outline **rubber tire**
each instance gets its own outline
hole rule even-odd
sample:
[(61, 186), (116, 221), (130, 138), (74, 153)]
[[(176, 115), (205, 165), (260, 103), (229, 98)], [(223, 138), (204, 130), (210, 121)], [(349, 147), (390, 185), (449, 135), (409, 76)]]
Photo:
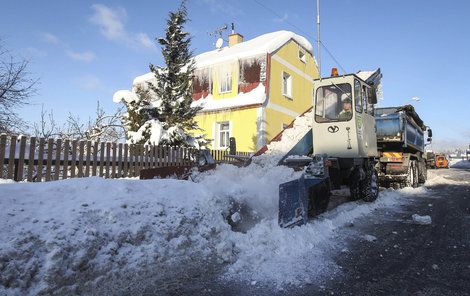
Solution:
[(358, 169), (356, 169), (351, 173), (349, 187), (350, 191), (350, 195), (349, 200), (351, 201), (355, 201), (360, 199), (361, 197), (361, 186), (359, 178), (360, 178)]
[(417, 175), (416, 165), (414, 160), (410, 160), (410, 164), (408, 168), (408, 175), (407, 179), (404, 183), (403, 182), (401, 187), (409, 187), (416, 188), (418, 184)]
[(372, 202), (376, 200), (378, 196), (379, 192), (379, 186), (378, 173), (374, 166), (371, 165), (367, 168), (366, 173), (366, 177), (361, 183), (361, 187), (362, 199), (367, 202)]
[(428, 169), (426, 165), (422, 165), (424, 166), (420, 166), (424, 169), (422, 170), (423, 171), (419, 170), (419, 165), (418, 168), (418, 180), (419, 184), (424, 184), (426, 182), (427, 178), (427, 169)]

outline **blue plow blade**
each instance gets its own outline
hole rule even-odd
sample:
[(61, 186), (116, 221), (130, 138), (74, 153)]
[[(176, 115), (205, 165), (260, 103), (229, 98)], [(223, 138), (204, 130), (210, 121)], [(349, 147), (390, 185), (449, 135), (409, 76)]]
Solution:
[(312, 149), (313, 147), (313, 134), (312, 130), (309, 130), (297, 144), (279, 161), (279, 165), (283, 165), (282, 164), (286, 158), (292, 155), (308, 155)]
[(313, 192), (315, 187), (321, 185), (325, 182), (327, 178), (306, 178), (303, 174), (301, 178), (288, 182), (279, 185), (279, 225), (284, 228), (306, 224), (308, 220), (308, 212), (310, 199), (309, 198), (310, 193)]

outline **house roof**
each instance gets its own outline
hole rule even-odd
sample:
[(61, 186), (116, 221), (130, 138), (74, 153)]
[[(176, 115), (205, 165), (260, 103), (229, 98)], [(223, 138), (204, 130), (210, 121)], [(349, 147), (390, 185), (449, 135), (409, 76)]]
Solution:
[(275, 32), (264, 34), (250, 40), (245, 41), (230, 47), (227, 46), (220, 49), (210, 51), (200, 54), (195, 57), (196, 65), (199, 68), (215, 64), (226, 62), (233, 60), (257, 56), (262, 54), (271, 53), (282, 47), (285, 43), (292, 39), (294, 40), (311, 53), (313, 52), (313, 48), (310, 42), (304, 37), (289, 31), (279, 31)]
[[(196, 67), (199, 68), (203, 68), (212, 65), (236, 60), (246, 58), (253, 57), (268, 53), (273, 53), (281, 47), (291, 39), (298, 43), (310, 53), (313, 55), (313, 48), (310, 42), (304, 37), (289, 31), (282, 30), (261, 35), (257, 37), (229, 47), (228, 46), (218, 49), (202, 53), (196, 56), (195, 55)], [(134, 85), (143, 83), (155, 79), (153, 73), (146, 73), (146, 74), (136, 77), (133, 82)]]

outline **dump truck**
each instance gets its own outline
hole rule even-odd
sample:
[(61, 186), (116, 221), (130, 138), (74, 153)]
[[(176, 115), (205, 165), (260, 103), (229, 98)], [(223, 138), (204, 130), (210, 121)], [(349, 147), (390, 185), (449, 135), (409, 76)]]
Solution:
[[(379, 155), (378, 169), (380, 185), (384, 187), (392, 187), (396, 188), (411, 187), (416, 187), (426, 181), (427, 177), (427, 154), (425, 151), (425, 144), (431, 141), (432, 135), (432, 130), (427, 127), (411, 105), (404, 105), (406, 106), (379, 108), (375, 108), (375, 118), (377, 134), (377, 147)], [(427, 131), (427, 140), (424, 138)]]
[[(300, 178), (279, 185), (279, 226), (290, 227), (307, 223), (309, 218), (326, 211), (332, 189), (338, 189), (345, 185), (349, 187), (351, 200), (361, 199), (368, 202), (374, 201), (378, 196), (380, 183), (389, 186), (396, 184), (400, 186), (417, 186), (425, 181), (427, 175), (424, 151), (424, 131), (428, 130), (411, 106), (383, 108), (374, 108), (377, 101), (377, 91), (382, 75), (379, 70), (338, 76), (333, 69), (332, 76), (315, 80), (313, 107), (314, 108), (311, 135), (307, 134), (291, 151), (313, 151), (313, 156)], [(310, 148), (305, 141), (306, 137), (312, 139)], [(429, 130), (429, 141), (433, 133)]]
[(437, 169), (442, 168), (450, 169), (449, 168), (449, 162), (445, 154), (436, 154), (435, 159), (435, 166)]

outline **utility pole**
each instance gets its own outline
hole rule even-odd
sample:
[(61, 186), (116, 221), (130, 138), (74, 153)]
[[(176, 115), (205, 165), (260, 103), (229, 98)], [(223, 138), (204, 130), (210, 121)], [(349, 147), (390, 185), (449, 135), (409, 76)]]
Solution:
[(317, 61), (320, 78), (321, 78), (321, 66), (320, 49), (321, 45), (320, 36), (320, 0), (317, 0)]

